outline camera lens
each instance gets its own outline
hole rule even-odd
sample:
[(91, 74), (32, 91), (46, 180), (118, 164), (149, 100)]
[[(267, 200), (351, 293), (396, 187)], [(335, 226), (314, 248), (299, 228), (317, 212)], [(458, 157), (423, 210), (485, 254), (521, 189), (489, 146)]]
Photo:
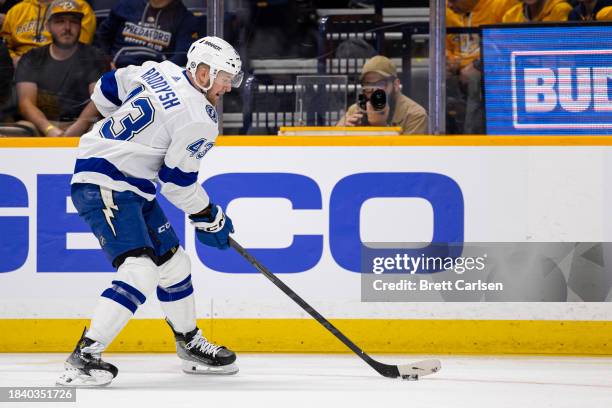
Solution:
[(384, 90), (379, 89), (375, 91), (371, 95), (370, 99), (370, 103), (371, 103), (374, 110), (379, 111), (384, 109), (386, 105), (387, 101), (386, 94)]

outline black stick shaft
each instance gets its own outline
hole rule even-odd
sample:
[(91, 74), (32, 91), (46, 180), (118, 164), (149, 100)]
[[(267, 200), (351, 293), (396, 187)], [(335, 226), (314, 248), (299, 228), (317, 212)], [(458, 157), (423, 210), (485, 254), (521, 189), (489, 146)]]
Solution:
[(230, 246), (234, 249), (258, 270), (302, 308), (357, 355), (378, 372), (384, 376), (391, 377), (396, 377), (400, 375), (396, 366), (383, 364), (373, 359), (356, 345), (339, 330), (317, 311), (283, 282), (272, 273), (233, 239), (229, 237)]

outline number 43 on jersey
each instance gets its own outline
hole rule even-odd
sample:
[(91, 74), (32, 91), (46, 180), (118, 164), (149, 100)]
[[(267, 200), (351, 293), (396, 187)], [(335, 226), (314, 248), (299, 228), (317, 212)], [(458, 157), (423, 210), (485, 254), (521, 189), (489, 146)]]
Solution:
[(131, 139), (137, 134), (153, 123), (155, 115), (155, 111), (149, 98), (145, 97), (140, 97), (131, 102), (131, 109), (120, 119), (118, 124), (113, 117), (108, 118), (102, 125), (100, 129), (101, 136), (108, 139), (121, 140), (127, 141)]

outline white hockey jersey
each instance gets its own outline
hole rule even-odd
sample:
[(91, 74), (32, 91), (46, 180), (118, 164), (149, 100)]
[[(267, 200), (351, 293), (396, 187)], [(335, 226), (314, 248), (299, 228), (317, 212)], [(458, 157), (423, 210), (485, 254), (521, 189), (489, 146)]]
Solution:
[(161, 184), (161, 193), (179, 208), (189, 214), (200, 212), (209, 204), (209, 197), (197, 181), (201, 158), (212, 148), (218, 135), (217, 112), (205, 96), (190, 83), (185, 70), (169, 61), (159, 62), (147, 62), (141, 66), (131, 66), (107, 73), (100, 78), (91, 97), (100, 112), (105, 118), (96, 123), (80, 140), (74, 174), (71, 183), (92, 183), (118, 191), (131, 191), (149, 200), (153, 200), (156, 193), (156, 183)]

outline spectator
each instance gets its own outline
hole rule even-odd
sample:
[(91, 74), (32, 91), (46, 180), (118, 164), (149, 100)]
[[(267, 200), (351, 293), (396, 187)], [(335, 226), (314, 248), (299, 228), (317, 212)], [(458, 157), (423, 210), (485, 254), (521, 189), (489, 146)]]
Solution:
[(387, 96), (387, 102), (385, 108), (380, 111), (375, 111), (368, 100), (365, 111), (356, 104), (351, 105), (344, 117), (338, 122), (336, 126), (398, 126), (402, 128), (402, 134), (426, 134), (428, 118), (425, 109), (400, 92), (400, 82), (397, 76), (397, 71), (395, 66), (389, 58), (379, 55), (370, 59), (363, 65), (360, 79), (363, 94), (369, 99), (376, 89), (383, 89)]
[(37, 130), (38, 134), (48, 136), (62, 136), (65, 129), (81, 115), (98, 78), (109, 68), (102, 54), (93, 47), (79, 42), (82, 21), (84, 14), (76, 0), (62, 0), (51, 5), (46, 26), (52, 38), (51, 44), (31, 50), (23, 56), (18, 65), (15, 77), (17, 84), (18, 104), (23, 117), (29, 122), (23, 123)]
[(193, 14), (187, 10), (181, 0), (119, 0), (112, 9), (108, 18), (101, 23), (97, 33), (97, 43), (104, 52), (113, 58), (114, 67), (118, 68), (130, 65), (139, 65), (148, 60), (159, 60), (168, 59), (180, 66), (184, 66), (186, 62), (186, 52), (193, 40), (198, 38), (197, 28)]
[(5, 18), (6, 14), (11, 7), (20, 1), (21, 0), (0, 0), (0, 27), (1, 27)]
[(362, 38), (354, 37), (350, 37), (340, 43), (336, 49), (335, 56), (336, 58), (347, 59), (368, 59), (373, 57), (378, 54), (375, 48), (369, 43)]
[(612, 0), (578, 0), (578, 4), (570, 13), (568, 17), (569, 21), (612, 21)]
[[(13, 61), (16, 66), (20, 57), (32, 48), (47, 45), (51, 42), (51, 37), (49, 32), (45, 28), (46, 21), (49, 13), (49, 5), (53, 2), (50, 0), (24, 0), (11, 8), (8, 12), (2, 26), (1, 34), (7, 43)], [(82, 0), (75, 0), (84, 15), (81, 33), (79, 40), (84, 43), (91, 44), (94, 36), (96, 23), (94, 13), (89, 4)]]
[[(448, 113), (455, 112), (455, 119), (460, 127), (457, 131), (468, 134), (484, 134), (484, 120), (481, 90), (480, 40), (478, 33), (467, 33), (447, 35), (447, 79)], [(446, 12), (447, 27), (479, 27), (480, 25), (501, 23), (504, 15), (509, 9), (518, 4), (518, 0), (448, 0)]]
[(516, 23), (558, 21), (567, 21), (569, 12), (573, 9), (565, 0), (520, 0), (523, 2), (515, 6), (506, 13), (503, 18), (503, 23)]
[[(14, 70), (11, 58), (5, 43), (0, 39), (0, 109), (4, 108), (4, 105), (12, 94), (12, 89)], [(3, 116), (4, 116), (3, 112), (0, 112), (0, 121), (4, 120)]]

